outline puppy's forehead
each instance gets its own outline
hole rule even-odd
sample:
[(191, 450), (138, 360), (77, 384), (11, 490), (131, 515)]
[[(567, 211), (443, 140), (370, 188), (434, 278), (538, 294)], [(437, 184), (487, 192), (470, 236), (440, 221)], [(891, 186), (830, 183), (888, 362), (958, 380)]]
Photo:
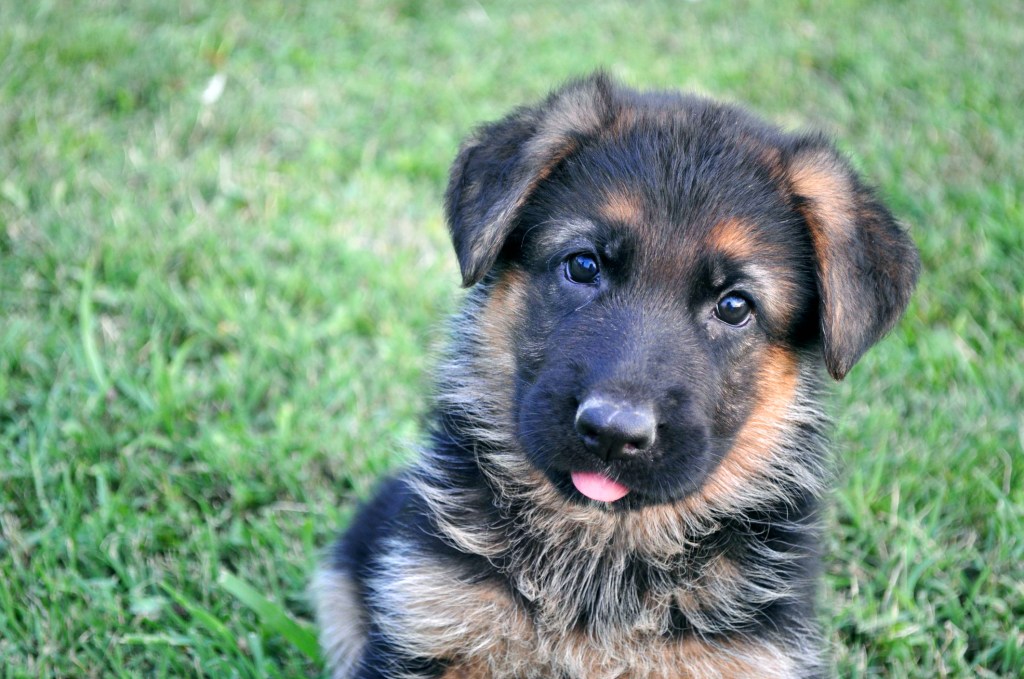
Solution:
[(631, 118), (629, 123), (605, 130), (566, 156), (550, 177), (547, 205), (552, 213), (567, 208), (595, 220), (638, 229), (652, 229), (645, 233), (646, 241), (669, 240), (658, 247), (678, 245), (681, 236), (687, 243), (700, 238), (721, 221), (740, 214), (753, 217), (751, 224), (779, 218), (788, 207), (781, 196), (786, 190), (779, 180), (778, 149), (770, 138), (760, 138), (754, 130), (744, 130), (696, 118), (690, 112), (655, 110)]

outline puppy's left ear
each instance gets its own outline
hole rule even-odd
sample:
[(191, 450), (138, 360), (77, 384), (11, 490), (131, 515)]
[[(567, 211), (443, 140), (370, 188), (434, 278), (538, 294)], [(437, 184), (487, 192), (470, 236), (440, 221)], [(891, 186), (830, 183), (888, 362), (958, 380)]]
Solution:
[(586, 137), (595, 133), (613, 117), (613, 82), (604, 74), (599, 72), (587, 78), (571, 82), (536, 106), (517, 109), (504, 119), (481, 127), (462, 146), (452, 166), (445, 201), (446, 217), (463, 278), (463, 286), (469, 287), (481, 280), (495, 263), (505, 242), (513, 231), (523, 208), (534, 191), (559, 163), (574, 151)]
[(809, 229), (815, 253), (824, 359), (830, 374), (838, 381), (844, 377), (864, 352), (892, 328), (905, 310), (919, 274), (920, 261), (914, 244), (889, 211), (863, 183), (849, 164), (830, 143), (818, 136), (801, 139), (790, 156), (787, 176)]

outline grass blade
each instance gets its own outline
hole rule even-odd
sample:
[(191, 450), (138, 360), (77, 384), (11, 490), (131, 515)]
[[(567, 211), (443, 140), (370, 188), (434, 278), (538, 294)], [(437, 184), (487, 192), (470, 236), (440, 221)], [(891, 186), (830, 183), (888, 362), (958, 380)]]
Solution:
[(309, 626), (299, 623), (280, 605), (270, 601), (249, 584), (228, 571), (221, 571), (218, 582), (221, 586), (258, 615), (265, 628), (282, 636), (312, 661), (319, 662), (319, 649), (316, 634)]
[(206, 610), (196, 605), (182, 593), (168, 585), (162, 584), (161, 586), (168, 595), (191, 615), (191, 617), (213, 634), (220, 642), (224, 644), (226, 649), (237, 649), (237, 643), (235, 637), (227, 626)]
[(79, 303), (79, 328), (81, 341), (89, 369), (95, 382), (101, 393), (106, 393), (110, 386), (95, 338), (95, 317), (93, 313), (92, 296), (94, 277), (93, 267), (89, 266), (85, 273)]

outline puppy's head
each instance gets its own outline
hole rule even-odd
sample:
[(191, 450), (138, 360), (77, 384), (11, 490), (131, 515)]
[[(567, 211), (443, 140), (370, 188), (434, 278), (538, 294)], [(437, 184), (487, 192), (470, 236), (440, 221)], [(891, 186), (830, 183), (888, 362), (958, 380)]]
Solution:
[(483, 287), (485, 313), (504, 315), (487, 341), (507, 345), (509, 359), (492, 366), (508, 378), (514, 437), (532, 465), (568, 497), (638, 508), (741, 485), (767, 472), (775, 444), (793, 433), (789, 419), (818, 364), (838, 379), (899, 320), (916, 281), (918, 262), (913, 243), (830, 143), (820, 136), (786, 134), (732, 107), (670, 93), (641, 93), (618, 86), (600, 74), (561, 88), (538, 106), (519, 109), (500, 122), (484, 126), (463, 146), (455, 162), (446, 197), (447, 218), (465, 285)]

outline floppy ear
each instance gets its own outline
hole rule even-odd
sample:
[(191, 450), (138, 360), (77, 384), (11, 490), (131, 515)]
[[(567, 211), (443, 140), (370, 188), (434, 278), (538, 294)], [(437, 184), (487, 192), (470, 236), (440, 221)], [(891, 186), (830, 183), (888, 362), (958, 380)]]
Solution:
[(889, 331), (899, 319), (906, 307), (917, 280), (920, 264), (914, 244), (889, 211), (861, 181), (845, 159), (826, 141), (818, 136), (800, 139), (790, 158), (788, 176), (799, 207), (808, 226), (815, 253), (824, 359), (830, 374), (840, 381), (865, 351)]
[(540, 182), (589, 135), (597, 132), (612, 114), (612, 85), (607, 76), (600, 72), (588, 78), (571, 83), (553, 93), (539, 106), (518, 109), (501, 121), (483, 126), (464, 142), (452, 166), (445, 201), (447, 223), (460, 266), (464, 286), (469, 287), (481, 280), (494, 264), (506, 240), (512, 232), (523, 207)]

